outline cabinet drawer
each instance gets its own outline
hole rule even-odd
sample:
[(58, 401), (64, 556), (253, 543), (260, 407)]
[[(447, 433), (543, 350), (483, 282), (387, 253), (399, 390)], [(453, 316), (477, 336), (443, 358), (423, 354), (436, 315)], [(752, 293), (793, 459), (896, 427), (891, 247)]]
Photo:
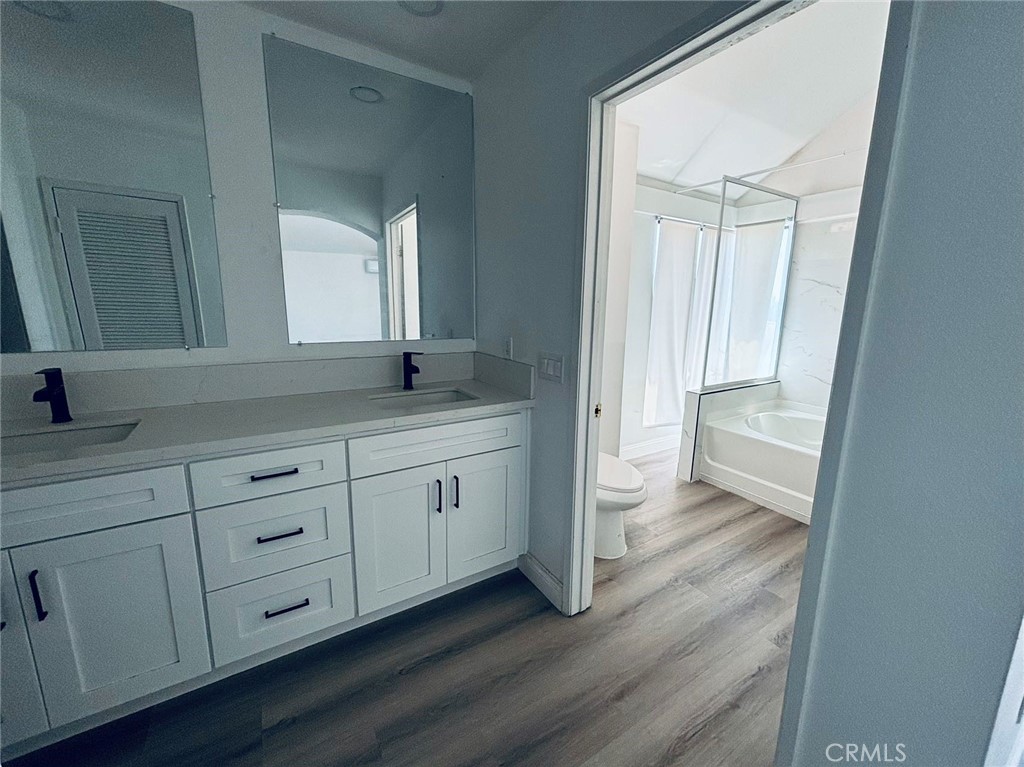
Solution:
[(4, 546), (14, 546), (177, 514), (190, 510), (183, 466), (167, 467), (6, 491), (2, 493), (2, 535)]
[(211, 591), (351, 552), (347, 483), (342, 483), (201, 511), (196, 515), (206, 588)]
[(504, 416), (435, 426), (354, 439), (350, 441), (350, 455), (351, 475), (355, 478), (399, 470), (464, 456), (492, 451), (520, 445), (522, 440), (522, 418), (520, 414)]
[(346, 480), (345, 443), (340, 441), (204, 461), (191, 464), (189, 468), (196, 508), (207, 508)]
[(338, 557), (207, 594), (209, 618), (215, 665), (219, 666), (353, 618), (355, 614), (351, 554)]

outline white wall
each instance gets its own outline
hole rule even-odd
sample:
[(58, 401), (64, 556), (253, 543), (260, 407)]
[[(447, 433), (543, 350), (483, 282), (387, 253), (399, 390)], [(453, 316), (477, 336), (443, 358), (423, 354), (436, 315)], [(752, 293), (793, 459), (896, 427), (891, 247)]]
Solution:
[(616, 128), (612, 174), (612, 188), (610, 201), (607, 286), (605, 302), (604, 347), (602, 379), (602, 413), (599, 442), (601, 451), (616, 456), (620, 453), (624, 378), (624, 364), (628, 341), (627, 316), (629, 309), (631, 266), (633, 251), (632, 227), (636, 194), (636, 175), (639, 128), (619, 121)]
[(906, 743), (906, 767), (959, 767), (982, 764), (1024, 608), (1024, 217), (1024, 111), (1024, 5), (1017, 3), (918, 3), (894, 3), (880, 92), (880, 115), (866, 177), (842, 334), (795, 629), (777, 765), (822, 765), (829, 743)]
[(459, 91), (472, 91), (468, 83), (402, 61), (388, 54), (262, 13), (236, 2), (175, 2), (193, 13), (205, 120), (212, 190), (215, 196), (215, 212), (228, 346), (220, 349), (166, 350), (111, 352), (48, 353), (3, 356), (3, 374), (30, 373), (44, 366), (59, 365), (68, 371), (125, 369), (190, 365), (210, 365), (260, 361), (355, 357), (397, 353), (405, 348), (435, 351), (474, 350), (473, 340), (289, 345), (288, 340), (274, 188), (274, 179), (264, 75), (261, 34), (275, 32), (282, 38)]
[(532, 423), (530, 554), (557, 579), (564, 579), (572, 508), (576, 397), (583, 242), (584, 184), (588, 121), (588, 95), (647, 62), (650, 56), (700, 31), (738, 6), (726, 3), (601, 2), (559, 4), (545, 19), (475, 81), (478, 344), (481, 350), (501, 356), (507, 336), (513, 335), (517, 359), (534, 363), (540, 350), (566, 355), (565, 383), (538, 380), (536, 408)]

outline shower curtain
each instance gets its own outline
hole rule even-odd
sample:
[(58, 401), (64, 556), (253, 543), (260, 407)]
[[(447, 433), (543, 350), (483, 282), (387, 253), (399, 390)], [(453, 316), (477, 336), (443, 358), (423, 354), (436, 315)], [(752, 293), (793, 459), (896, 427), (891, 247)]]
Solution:
[(734, 233), (728, 232), (720, 252), (706, 373), (705, 385), (762, 378), (773, 374), (776, 355), (790, 248), (791, 225), (784, 220), (739, 226)]
[(664, 219), (658, 220), (653, 279), (650, 336), (643, 414), (643, 426), (648, 427), (682, 424), (684, 393), (683, 381), (687, 355), (686, 341), (690, 315), (695, 257), (702, 239), (701, 226)]

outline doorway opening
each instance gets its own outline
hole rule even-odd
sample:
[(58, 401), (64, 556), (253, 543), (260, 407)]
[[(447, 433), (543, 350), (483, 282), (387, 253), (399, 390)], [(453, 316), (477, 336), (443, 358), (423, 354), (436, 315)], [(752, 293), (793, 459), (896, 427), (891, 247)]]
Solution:
[[(580, 612), (634, 578), (686, 585), (705, 599), (697, 611), (744, 596), (766, 603), (763, 653), (786, 659), (799, 589), (848, 274), (867, 164), (889, 15), (888, 3), (852, 4), (824, 1), (755, 8), (592, 99), (573, 539), (566, 613)], [(767, 705), (777, 718), (782, 699), (780, 688)]]
[(388, 298), (390, 331), (390, 337), (394, 339), (420, 339), (419, 270), (417, 214), (417, 207), (414, 203), (389, 221), (387, 227)]

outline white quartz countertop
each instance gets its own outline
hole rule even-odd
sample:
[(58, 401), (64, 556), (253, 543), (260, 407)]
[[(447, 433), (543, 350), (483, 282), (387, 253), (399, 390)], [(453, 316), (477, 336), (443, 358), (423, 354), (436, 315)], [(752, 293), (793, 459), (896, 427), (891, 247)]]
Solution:
[[(401, 387), (341, 391), (185, 405), (77, 416), (69, 427), (101, 426), (139, 422), (124, 441), (56, 451), (11, 454), (0, 447), (0, 480), (9, 487), (49, 480), (69, 479), (84, 474), (181, 462), (212, 454), (278, 447), (296, 443), (348, 437), (361, 433), (497, 415), (533, 406), (533, 401), (472, 379), (417, 385), (417, 391), (458, 389), (476, 398), (463, 401), (403, 408), (396, 407), (396, 400), (372, 399), (377, 395), (401, 392)], [(13, 420), (3, 423), (1, 437), (63, 428), (38, 418)]]

